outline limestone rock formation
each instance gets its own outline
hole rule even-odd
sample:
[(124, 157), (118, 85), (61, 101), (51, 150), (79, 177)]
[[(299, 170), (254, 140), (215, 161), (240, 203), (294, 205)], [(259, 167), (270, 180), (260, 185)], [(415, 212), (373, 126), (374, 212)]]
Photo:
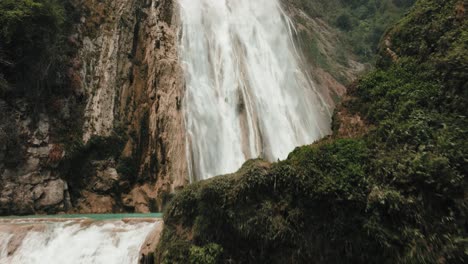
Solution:
[[(185, 139), (181, 106), (184, 85), (176, 45), (178, 24), (176, 8), (172, 0), (109, 0), (105, 1), (83, 0), (72, 0), (74, 7), (81, 16), (78, 20), (73, 33), (68, 39), (69, 44), (77, 49), (76, 55), (71, 59), (67, 74), (76, 97), (84, 99), (83, 111), (77, 106), (60, 114), (69, 117), (72, 111), (79, 118), (71, 122), (82, 125), (82, 131), (71, 131), (81, 135), (84, 147), (95, 137), (107, 138), (118, 132), (121, 140), (125, 141), (120, 152), (113, 158), (96, 157), (82, 153), (78, 157), (86, 160), (82, 165), (88, 167), (84, 175), (76, 175), (60, 165), (73, 154), (73, 142), (67, 142), (66, 136), (50, 123), (50, 116), (43, 112), (38, 122), (31, 122), (31, 112), (17, 110), (16, 124), (21, 127), (21, 137), (26, 140), (20, 148), (26, 151), (18, 165), (7, 167), (4, 163), (5, 151), (0, 151), (0, 214), (27, 214), (66, 211), (95, 213), (99, 212), (132, 211), (148, 212), (162, 209), (162, 193), (167, 193), (186, 184), (185, 148)], [(131, 180), (123, 180), (118, 169), (120, 160), (130, 160), (135, 169), (131, 171)], [(73, 162), (79, 161), (76, 157)]]
[(50, 156), (52, 154), (62, 157), (64, 153), (57, 150), (57, 146), (49, 141), (49, 136), (50, 124), (47, 116), (43, 115), (40, 116), (36, 126), (31, 127), (31, 119), (18, 113), (17, 122), (21, 135), (28, 140), (24, 144), (23, 149), (25, 149), (24, 158), (20, 164), (8, 165), (4, 156), (0, 161), (0, 214), (26, 214), (34, 212), (43, 213), (54, 213), (60, 211), (67, 210), (70, 206), (67, 183), (61, 179), (59, 174), (55, 171), (53, 162), (51, 161)]
[[(122, 156), (137, 159), (138, 168), (136, 177), (139, 184), (132, 187), (145, 195), (143, 203), (147, 205), (152, 200), (160, 207), (158, 196), (163, 192), (170, 192), (186, 183), (186, 165), (183, 157), (185, 150), (185, 140), (182, 115), (180, 104), (183, 94), (183, 81), (177, 55), (176, 37), (177, 19), (173, 1), (108, 1), (103, 2), (82, 1), (81, 6), (93, 14), (80, 20), (84, 23), (79, 28), (79, 36), (82, 42), (78, 57), (81, 62), (80, 74), (84, 90), (88, 97), (85, 113), (83, 140), (87, 141), (93, 136), (109, 136), (118, 125), (128, 134)], [(148, 211), (150, 207), (141, 208), (135, 204), (129, 203), (139, 211)], [(139, 185), (148, 185), (150, 188), (143, 188)], [(136, 191), (130, 191), (130, 196)]]

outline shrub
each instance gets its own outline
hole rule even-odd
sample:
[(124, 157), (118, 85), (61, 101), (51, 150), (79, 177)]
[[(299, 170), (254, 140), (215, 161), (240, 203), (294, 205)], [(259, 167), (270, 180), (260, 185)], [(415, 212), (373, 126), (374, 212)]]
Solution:
[(353, 27), (352, 19), (351, 18), (349, 14), (345, 13), (344, 13), (337, 17), (336, 22), (337, 27), (341, 29), (342, 30), (348, 31), (352, 29)]
[[(38, 104), (39, 98), (47, 93), (57, 86), (64, 86), (64, 59), (67, 49), (64, 44), (64, 37), (66, 21), (65, 6), (66, 1), (50, 0), (1, 0), (0, 5), (0, 72), (2, 83), (14, 88), (8, 92), (15, 92), (15, 94), (24, 95)], [(1, 89), (6, 93), (6, 89)]]
[(215, 264), (220, 262), (220, 256), (222, 253), (222, 249), (219, 245), (212, 243), (202, 247), (195, 246), (191, 246), (190, 251), (190, 263), (193, 264)]

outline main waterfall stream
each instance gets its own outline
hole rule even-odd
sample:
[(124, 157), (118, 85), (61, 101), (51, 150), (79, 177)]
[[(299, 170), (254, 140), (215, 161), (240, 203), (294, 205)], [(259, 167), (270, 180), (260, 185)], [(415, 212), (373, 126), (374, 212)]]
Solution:
[(272, 161), (285, 158), (297, 146), (309, 144), (330, 133), (330, 110), (316, 90), (312, 81), (303, 70), (293, 39), (294, 29), (290, 20), (283, 11), (278, 0), (180, 0), (182, 27), (180, 41), (180, 58), (185, 71), (186, 84), (185, 107), (185, 124), (187, 132), (187, 158), (191, 169), (190, 174), (192, 180), (206, 179), (216, 175), (234, 172), (248, 159), (260, 157)]

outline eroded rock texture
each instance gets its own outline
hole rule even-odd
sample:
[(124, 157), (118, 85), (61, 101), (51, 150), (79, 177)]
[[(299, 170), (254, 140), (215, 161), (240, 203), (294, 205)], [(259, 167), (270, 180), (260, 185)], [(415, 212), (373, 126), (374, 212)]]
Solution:
[[(83, 141), (87, 142), (94, 136), (111, 136), (117, 129), (127, 134), (121, 157), (133, 160), (137, 166), (134, 177), (127, 192), (119, 193), (119, 200), (115, 203), (142, 212), (160, 209), (163, 201), (159, 198), (162, 193), (167, 193), (185, 184), (186, 171), (183, 120), (180, 104), (183, 93), (183, 79), (177, 56), (176, 36), (177, 20), (174, 4), (169, 0), (138, 1), (134, 0), (82, 1), (77, 4), (88, 15), (82, 17), (78, 36), (81, 46), (77, 59), (81, 61), (79, 73), (83, 89), (88, 99), (84, 114)], [(98, 180), (87, 186), (86, 190), (95, 194), (109, 193), (112, 188)], [(85, 194), (80, 201), (79, 208), (83, 204), (90, 204), (91, 208), (85, 209), (93, 211), (91, 199), (96, 198)], [(116, 174), (115, 167), (107, 166), (104, 171), (114, 170)], [(107, 189), (107, 191), (96, 191), (96, 188)], [(119, 177), (115, 176), (115, 182), (119, 182)], [(123, 189), (116, 188), (116, 193)], [(114, 191), (112, 198), (117, 198)]]
[[(72, 131), (82, 136), (81, 148), (74, 148), (77, 142), (70, 142), (65, 135), (50, 124), (48, 113), (42, 114), (40, 120), (31, 125), (27, 111), (16, 110), (15, 122), (21, 129), (21, 149), (25, 150), (24, 157), (18, 164), (8, 167), (4, 163), (4, 157), (0, 156), (0, 214), (25, 214), (67, 211), (91, 213), (126, 211), (148, 212), (162, 209), (163, 195), (186, 184), (185, 141), (181, 104), (184, 84), (177, 54), (176, 29), (178, 24), (176, 8), (171, 0), (108, 0), (104, 1), (90, 0), (72, 0), (78, 17), (73, 34), (68, 39), (69, 44), (77, 48), (76, 55), (71, 58), (67, 74), (76, 97), (82, 101), (81, 106), (67, 110), (76, 113), (77, 120), (73, 120), (83, 131)], [(94, 154), (106, 146), (119, 150), (109, 157)], [(118, 142), (107, 139), (107, 145), (94, 144), (97, 138), (102, 141), (108, 138), (119, 138)]]
[[(57, 165), (57, 157), (62, 158), (64, 153), (60, 146), (50, 141), (50, 122), (48, 117), (44, 115), (39, 115), (38, 121), (33, 124), (31, 118), (22, 114), (21, 107), (16, 111), (10, 111), (2, 113), (9, 114), (16, 123), (16, 131), (12, 131), (6, 130), (3, 123), (1, 130), (5, 133), (18, 133), (24, 141), (19, 149), (20, 153), (15, 154), (23, 157), (18, 161), (10, 156), (15, 153), (9, 153), (6, 149), (2, 149), (0, 157), (0, 214), (26, 214), (34, 212), (49, 213), (54, 213), (65, 210), (71, 207), (67, 183), (61, 179), (60, 174), (56, 171)], [(1, 148), (6, 148), (9, 142), (4, 142)], [(3, 117), (1, 121), (10, 122)], [(17, 105), (21, 105), (20, 101)]]

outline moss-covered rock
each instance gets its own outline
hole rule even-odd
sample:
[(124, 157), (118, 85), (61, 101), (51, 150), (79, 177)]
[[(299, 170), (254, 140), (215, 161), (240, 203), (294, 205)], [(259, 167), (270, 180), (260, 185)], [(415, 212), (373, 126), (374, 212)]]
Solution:
[[(378, 249), (374, 236), (366, 232), (367, 200), (371, 187), (365, 174), (368, 155), (368, 150), (362, 140), (340, 140), (331, 144), (327, 143), (296, 149), (286, 161), (272, 165), (260, 160), (249, 161), (235, 174), (219, 177), (192, 185), (175, 197), (165, 216), (166, 227), (160, 245), (158, 257), (171, 263), (186, 263), (191, 261), (189, 252), (191, 245), (202, 247), (211, 243), (217, 244), (223, 249), (222, 262), (232, 259), (236, 263), (304, 263), (324, 260), (337, 263), (342, 259), (361, 262), (370, 261)], [(176, 255), (186, 257), (181, 259), (173, 258), (175, 252), (182, 250), (185, 243), (185, 252)], [(369, 253), (361, 255), (352, 254), (366, 249)]]

